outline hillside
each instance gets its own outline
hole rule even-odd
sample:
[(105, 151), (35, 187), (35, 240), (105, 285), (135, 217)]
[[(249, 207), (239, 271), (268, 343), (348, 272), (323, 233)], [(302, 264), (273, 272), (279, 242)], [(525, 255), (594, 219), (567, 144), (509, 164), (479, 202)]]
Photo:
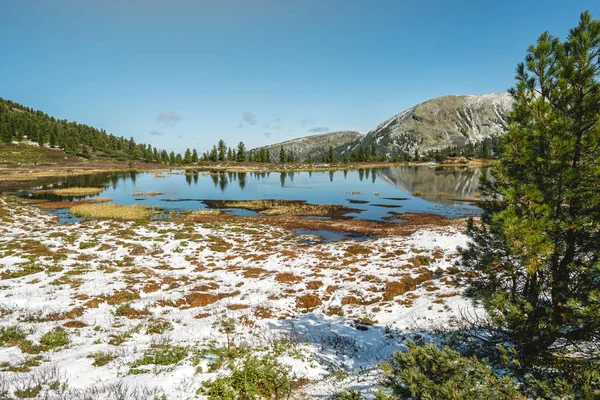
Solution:
[(35, 143), (39, 146), (40, 152), (31, 147), (21, 147), (18, 151), (24, 152), (24, 157), (28, 157), (28, 153), (34, 152), (33, 157), (42, 159), (47, 156), (55, 161), (60, 159), (59, 153), (43, 150), (45, 149), (59, 149), (66, 153), (68, 159), (76, 159), (68, 156), (78, 156), (88, 159), (98, 157), (107, 157), (117, 161), (136, 160), (147, 162), (161, 163), (176, 158), (165, 151), (154, 148), (150, 145), (136, 143), (132, 138), (128, 139), (108, 134), (105, 130), (72, 121), (63, 120), (50, 116), (42, 111), (33, 109), (8, 100), (0, 98), (0, 146), (10, 146), (15, 142)]
[(493, 94), (461, 96), (452, 95), (436, 98), (422, 103), (403, 111), (382, 123), (373, 129), (358, 142), (337, 148), (338, 155), (347, 151), (351, 152), (361, 145), (367, 148), (375, 144), (378, 154), (387, 158), (393, 158), (395, 154), (402, 153), (414, 154), (416, 150), (421, 154), (428, 152), (477, 142), (500, 135), (507, 127), (506, 115), (512, 107), (513, 99), (508, 93), (491, 93)]
[(336, 148), (360, 141), (364, 136), (364, 134), (356, 131), (339, 131), (325, 134), (314, 135), (291, 140), (255, 149), (252, 151), (268, 150), (272, 160), (278, 160), (280, 151), (282, 145), (287, 155), (292, 155), (300, 160), (304, 160), (309, 157), (316, 159), (320, 159), (330, 147)]
[(408, 155), (412, 156), (416, 153), (423, 155), (429, 152), (453, 148), (461, 148), (486, 141), (492, 141), (505, 131), (507, 127), (506, 115), (512, 109), (513, 99), (509, 93), (492, 93), (481, 95), (467, 95), (463, 96), (449, 95), (429, 100), (405, 110), (380, 124), (365, 135), (354, 131), (345, 131), (304, 137), (259, 148), (252, 151), (269, 150), (271, 160), (278, 160), (281, 146), (296, 159), (302, 161), (310, 158), (321, 161), (332, 145), (338, 161), (347, 157), (352, 161), (394, 160), (405, 160)]

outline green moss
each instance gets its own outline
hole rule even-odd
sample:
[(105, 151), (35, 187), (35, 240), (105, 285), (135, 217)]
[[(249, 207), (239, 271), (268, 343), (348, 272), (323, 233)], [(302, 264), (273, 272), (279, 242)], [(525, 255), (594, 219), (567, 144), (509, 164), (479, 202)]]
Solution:
[(53, 329), (45, 334), (40, 338), (40, 345), (45, 347), (48, 350), (54, 349), (59, 347), (63, 347), (69, 343), (68, 334), (62, 327), (58, 327)]
[(98, 367), (103, 366), (107, 364), (116, 358), (114, 354), (110, 353), (101, 352), (97, 352), (88, 355), (87, 358), (91, 358), (94, 360), (92, 364), (93, 366)]
[(152, 347), (144, 354), (142, 358), (136, 361), (132, 365), (133, 368), (143, 365), (159, 365), (164, 366), (176, 364), (185, 358), (188, 354), (188, 350), (186, 347), (178, 346), (174, 346), (167, 344), (162, 345), (156, 345)]
[(79, 246), (79, 249), (87, 249), (95, 247), (98, 245), (98, 242), (92, 241), (88, 241), (90, 242), (81, 242)]
[(44, 270), (40, 265), (33, 263), (26, 265), (15, 271), (10, 272), (8, 271), (3, 271), (0, 275), (0, 279), (12, 279), (21, 277), (41, 272)]
[(19, 327), (15, 325), (11, 326), (5, 327), (0, 328), (0, 346), (11, 346), (16, 345), (26, 338), (27, 334)]
[(19, 344), (19, 348), (23, 353), (32, 354), (38, 354), (46, 350), (44, 346), (34, 344), (32, 341), (28, 340), (22, 340)]
[(18, 398), (35, 398), (41, 392), (42, 388), (43, 387), (39, 384), (37, 385), (28, 387), (23, 389), (19, 389), (14, 391), (14, 395)]
[(0, 371), (11, 372), (29, 372), (32, 367), (36, 367), (40, 365), (43, 360), (43, 356), (39, 355), (31, 358), (26, 358), (17, 364), (12, 364), (8, 362), (3, 362), (5, 363), (0, 364)]
[(150, 321), (148, 325), (146, 330), (146, 334), (161, 334), (168, 330), (172, 328), (171, 324), (167, 321), (162, 321), (158, 320), (156, 321)]

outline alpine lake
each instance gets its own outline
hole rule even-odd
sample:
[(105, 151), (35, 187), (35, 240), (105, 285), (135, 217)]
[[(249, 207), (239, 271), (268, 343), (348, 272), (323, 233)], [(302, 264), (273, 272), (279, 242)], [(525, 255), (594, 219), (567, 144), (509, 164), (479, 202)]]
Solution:
[[(403, 213), (433, 214), (453, 218), (477, 215), (479, 209), (475, 204), (479, 199), (478, 185), (481, 175), (488, 173), (488, 168), (469, 168), (428, 166), (399, 166), (371, 169), (307, 172), (214, 172), (176, 169), (158, 172), (109, 172), (47, 179), (26, 184), (22, 187), (14, 188), (19, 196), (54, 201), (58, 200), (87, 201), (97, 198), (109, 198), (114, 203), (127, 205), (138, 204), (164, 211), (156, 218), (164, 218), (188, 211), (214, 208), (214, 201), (235, 201), (268, 200), (301, 201), (311, 204), (340, 205), (352, 209), (342, 218), (375, 221), (400, 221)], [(102, 187), (102, 192), (94, 196), (67, 197), (37, 192), (72, 187)], [(50, 210), (58, 215), (62, 224), (81, 220), (71, 215), (68, 209)], [(257, 211), (241, 208), (220, 207), (224, 212), (240, 216), (256, 215)], [(311, 218), (330, 218), (326, 217), (306, 217)]]

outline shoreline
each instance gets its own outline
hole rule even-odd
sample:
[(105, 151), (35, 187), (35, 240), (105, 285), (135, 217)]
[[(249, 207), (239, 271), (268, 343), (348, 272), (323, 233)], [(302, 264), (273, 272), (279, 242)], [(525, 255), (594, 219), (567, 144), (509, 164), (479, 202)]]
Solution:
[(134, 162), (132, 166), (125, 164), (90, 164), (87, 168), (80, 165), (52, 166), (37, 165), (20, 167), (0, 167), (0, 182), (12, 181), (21, 182), (55, 177), (89, 175), (97, 173), (118, 172), (164, 172), (175, 170), (214, 172), (320, 172), (367, 169), (386, 168), (400, 166), (408, 166), (450, 168), (476, 168), (485, 167), (491, 164), (490, 160), (472, 160), (466, 163), (396, 162), (375, 162), (339, 164), (290, 164), (268, 163), (216, 163), (189, 165), (172, 166)]

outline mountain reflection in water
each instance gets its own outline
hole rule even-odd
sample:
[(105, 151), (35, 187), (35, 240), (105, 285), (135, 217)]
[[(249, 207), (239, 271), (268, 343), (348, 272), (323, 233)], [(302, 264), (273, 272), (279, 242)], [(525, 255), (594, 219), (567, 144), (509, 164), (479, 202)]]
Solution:
[[(143, 204), (170, 210), (190, 210), (206, 208), (200, 200), (247, 200), (264, 199), (303, 200), (315, 204), (339, 204), (360, 210), (348, 216), (360, 219), (380, 220), (389, 216), (392, 209), (396, 213), (414, 212), (438, 214), (453, 217), (477, 214), (478, 208), (459, 199), (473, 199), (478, 197), (479, 175), (488, 173), (487, 168), (444, 168), (428, 166), (398, 166), (389, 168), (309, 172), (216, 172), (176, 170), (160, 172), (136, 172), (104, 173), (48, 179), (41, 182), (29, 183), (29, 187), (20, 187), (22, 195), (34, 193), (34, 189), (46, 189), (52, 187), (105, 187), (104, 191), (98, 196), (112, 198), (114, 202), (122, 204), (133, 204), (140, 201), (140, 196), (132, 196), (132, 193), (159, 191), (161, 195), (145, 197)], [(55, 200), (57, 196), (43, 195), (46, 199)]]

